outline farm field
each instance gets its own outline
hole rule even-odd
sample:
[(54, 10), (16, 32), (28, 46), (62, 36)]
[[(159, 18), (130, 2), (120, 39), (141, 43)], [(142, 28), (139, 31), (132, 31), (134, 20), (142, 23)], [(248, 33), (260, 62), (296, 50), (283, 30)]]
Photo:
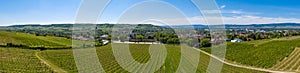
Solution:
[[(285, 58), (291, 55), (294, 55), (290, 53), (292, 53), (296, 47), (300, 46), (300, 39), (297, 38), (299, 37), (296, 37), (292, 39), (294, 40), (277, 39), (273, 39), (259, 40), (247, 42), (237, 43), (233, 43), (229, 42), (227, 43), (226, 56), (225, 58), (231, 62), (238, 64), (250, 66), (255, 67), (268, 69), (272, 69), (274, 70), (273, 66), (274, 66)], [(280, 69), (275, 69), (276, 70), (290, 71), (292, 70)], [(206, 48), (208, 49), (202, 49), (208, 52), (210, 52), (210, 48)]]
[(298, 46), (289, 56), (285, 58), (280, 62), (279, 62), (275, 65), (272, 67), (272, 69), (277, 70), (293, 71), (300, 71), (300, 49)]
[(295, 40), (300, 38), (300, 36), (293, 36), (289, 37), (285, 37), (279, 38), (269, 39), (257, 40), (244, 42), (241, 43), (248, 44), (256, 46), (260, 45), (273, 41), (277, 41), (290, 40)]
[(35, 52), (37, 51), (25, 49), (11, 48), (0, 48), (0, 72), (3, 73), (52, 73), (53, 71), (45, 64), (40, 61), (35, 55)]
[[(227, 48), (226, 59), (237, 64), (256, 67), (275, 70), (291, 71), (295, 71), (300, 70), (295, 67), (299, 67), (297, 63), (298, 60), (288, 60), (294, 58), (298, 58), (297, 50), (294, 48), (299, 46), (300, 39), (296, 38), (291, 39), (293, 40), (274, 40), (270, 39), (247, 42), (237, 43), (226, 43), (228, 44)], [(17, 48), (8, 48), (2, 47), (0, 53), (0, 60), (2, 67), (0, 68), (0, 72), (6, 72), (10, 71), (14, 72), (53, 72), (52, 68), (42, 62), (40, 58), (34, 54), (38, 51), (33, 50)], [(31, 46), (72, 46), (72, 40), (64, 38), (59, 37), (47, 36), (37, 36), (25, 33), (11, 32), (0, 31), (0, 37), (2, 40), (0, 42), (3, 45), (7, 43), (19, 44)], [(72, 73), (76, 73), (78, 71), (74, 60), (73, 53), (72, 49), (63, 49), (57, 50), (54, 49), (50, 50), (45, 50), (38, 52), (39, 56), (45, 60), (59, 69)], [(110, 44), (105, 46), (97, 47), (97, 55), (102, 66), (106, 72), (128, 72), (119, 65), (116, 60), (113, 54), (113, 51)], [(170, 73), (175, 72), (179, 65), (180, 60), (181, 56), (181, 51), (180, 46), (176, 45), (165, 45), (167, 49), (167, 56), (166, 61), (163, 65), (157, 72), (165, 72)], [(140, 44), (130, 44), (130, 51), (134, 59), (138, 62), (143, 63), (147, 63), (150, 59), (149, 49), (148, 49), (150, 45)], [(197, 70), (198, 73), (206, 72), (209, 62), (212, 58), (205, 54), (201, 53)], [(222, 72), (230, 73), (235, 72), (251, 72), (257, 73), (258, 71), (235, 67), (223, 64)], [(289, 65), (279, 66), (284, 69), (278, 69), (276, 66), (281, 63), (290, 64), (296, 64), (295, 66)], [(193, 55), (185, 57), (191, 61), (195, 61)], [(33, 68), (37, 66), (39, 70), (31, 69), (26, 68)], [(204, 49), (205, 51), (209, 52), (209, 49)], [(264, 43), (258, 43), (262, 41)], [(77, 41), (80, 43), (81, 41)], [(22, 62), (18, 61), (22, 60)], [(142, 70), (147, 68), (143, 68)], [(5, 67), (10, 66), (12, 67)], [(31, 66), (33, 67), (26, 67)]]
[(23, 44), (21, 45), (34, 46), (52, 46), (50, 47), (57, 46), (68, 46), (72, 45), (72, 40), (64, 38), (59, 37), (47, 36), (37, 36), (30, 34), (16, 32), (12, 32), (0, 31), (0, 40), (1, 38), (0, 43), (2, 45), (6, 45), (8, 43), (12, 43), (18, 45)]
[[(41, 55), (56, 65), (69, 72), (74, 73), (72, 72), (77, 72), (76, 65), (74, 59), (72, 50), (47, 50), (41, 52)], [(113, 52), (111, 48), (111, 45), (107, 45), (102, 47), (97, 47), (97, 53), (101, 64), (105, 71), (109, 73), (114, 72), (128, 72), (119, 65), (114, 57)], [(172, 45), (165, 45), (167, 49), (167, 56), (165, 64), (157, 71), (156, 70), (157, 73), (164, 72), (171, 73), (175, 72), (179, 64), (180, 60), (180, 46)], [(150, 59), (150, 55), (148, 52), (149, 49), (147, 48), (151, 45), (131, 44), (130, 47), (130, 51), (132, 55), (135, 60), (141, 63), (145, 63)], [(198, 66), (197, 73), (199, 73), (206, 72), (210, 59), (211, 58), (207, 55), (202, 53), (200, 53), (200, 57)], [(222, 71), (223, 72), (229, 73), (240, 72), (249, 72), (256, 73), (259, 71), (256, 71), (240, 68), (229, 66), (224, 64)]]

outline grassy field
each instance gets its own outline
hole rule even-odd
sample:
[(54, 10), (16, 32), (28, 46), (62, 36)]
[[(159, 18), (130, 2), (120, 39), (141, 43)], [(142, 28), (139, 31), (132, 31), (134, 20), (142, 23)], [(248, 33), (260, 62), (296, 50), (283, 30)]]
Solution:
[(72, 40), (64, 38), (51, 36), (37, 36), (30, 34), (16, 32), (12, 32), (0, 31), (0, 44), (5, 45), (8, 43), (19, 44), (30, 46), (68, 46), (72, 45)]
[(53, 71), (46, 65), (39, 60), (35, 55), (35, 52), (37, 51), (24, 49), (12, 48), (0, 48), (0, 66), (1, 64), (0, 71), (2, 73), (52, 73)]
[[(76, 66), (73, 55), (72, 50), (46, 50), (41, 53), (43, 57), (44, 57), (56, 65), (64, 69), (69, 72), (77, 72)], [(118, 64), (113, 55), (112, 49), (110, 45), (106, 45), (108, 46), (98, 47), (97, 48), (97, 53), (101, 64), (105, 71), (109, 73), (114, 72), (119, 72), (117, 73), (124, 72), (129, 72), (125, 70)], [(157, 73), (164, 72), (171, 73), (175, 72), (179, 64), (180, 60), (180, 54), (181, 56), (180, 50), (180, 46), (172, 45), (165, 45), (167, 49), (167, 56), (165, 64), (157, 71)], [(150, 55), (148, 52), (149, 48), (148, 50), (149, 45), (143, 45), (131, 44), (130, 47), (130, 51), (132, 55), (135, 60), (141, 63), (145, 63), (150, 59)], [(197, 72), (198, 73), (206, 72), (210, 59), (210, 57), (202, 53), (199, 54), (201, 54), (200, 57)], [(259, 71), (247, 70), (249, 69), (238, 68), (226, 65), (224, 65), (222, 71), (223, 72), (228, 73), (245, 72), (249, 72), (256, 73)]]

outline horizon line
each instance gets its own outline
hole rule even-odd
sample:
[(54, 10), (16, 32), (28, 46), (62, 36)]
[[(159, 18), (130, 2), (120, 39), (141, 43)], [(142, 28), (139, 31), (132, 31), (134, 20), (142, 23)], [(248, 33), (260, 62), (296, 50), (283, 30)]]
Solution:
[[(23, 25), (45, 25), (60, 24), (73, 24), (71, 25), (76, 24), (116, 24), (114, 25), (119, 24), (132, 24), (133, 25), (138, 23), (77, 23), (67, 22), (63, 22), (61, 23), (17, 23), (13, 24), (1, 25), (0, 26), (8, 26)], [(259, 23), (251, 24), (253, 23), (245, 24), (211, 24), (214, 25), (261, 25), (276, 24), (287, 24), (285, 23), (294, 24), (300, 24), (300, 23), (292, 22), (282, 22), (280, 23)], [(175, 24), (175, 26), (179, 26), (190, 25), (211, 25), (209, 24), (205, 24), (200, 23), (196, 24)], [(159, 26), (168, 26), (166, 25), (156, 25)], [(152, 24), (150, 25), (154, 25), (156, 24)], [(145, 24), (147, 24), (146, 22)]]

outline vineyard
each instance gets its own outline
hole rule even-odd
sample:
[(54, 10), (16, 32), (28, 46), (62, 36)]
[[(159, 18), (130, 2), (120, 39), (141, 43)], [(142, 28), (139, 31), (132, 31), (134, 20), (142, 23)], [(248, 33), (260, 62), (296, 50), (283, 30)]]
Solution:
[(25, 49), (9, 48), (0, 48), (0, 66), (1, 64), (0, 71), (2, 73), (52, 73), (52, 70), (46, 65), (39, 60), (35, 55), (35, 52), (37, 51)]
[[(23, 48), (36, 49), (43, 49), (41, 50), (50, 49), (71, 49), (72, 43), (72, 41), (78, 43), (76, 44), (84, 43), (91, 44), (95, 42), (88, 41), (74, 40), (61, 37), (49, 36), (38, 36), (31, 34), (22, 33), (16, 32), (12, 32), (0, 31), (0, 46), (11, 47)], [(82, 47), (82, 45), (75, 45), (72, 47)]]
[(282, 61), (273, 66), (272, 69), (279, 70), (294, 71), (300, 71), (300, 48), (296, 48), (291, 54), (292, 55), (290, 55), (282, 60)]
[[(300, 39), (286, 40), (281, 40), (275, 39), (277, 40), (268, 39), (266, 40), (260, 40), (248, 42), (236, 43), (227, 43), (226, 55), (226, 59), (232, 62), (239, 64), (257, 67), (269, 69), (282, 60), (286, 57), (287, 57), (292, 53), (295, 48), (296, 47), (300, 46)], [(204, 49), (205, 51), (210, 52), (210, 48), (206, 48), (208, 49)]]
[[(73, 55), (72, 50), (46, 50), (41, 53), (43, 57), (50, 61), (56, 65), (64, 69), (69, 72), (74, 73), (72, 72), (77, 72), (76, 66)], [(113, 72), (122, 73), (128, 73), (128, 71), (127, 71), (120, 66), (117, 62), (113, 54), (113, 52), (110, 44), (106, 46), (101, 47), (97, 47), (97, 53), (101, 64), (105, 71), (109, 73)], [(181, 56), (180, 49), (181, 46), (171, 45), (165, 45), (167, 49), (167, 56), (165, 64), (163, 64), (163, 65), (156, 73), (164, 72), (168, 73), (172, 73), (175, 72), (179, 65), (180, 60)], [(148, 49), (150, 45), (143, 45), (131, 44), (129, 48), (132, 55), (135, 60), (141, 63), (145, 63), (149, 61), (150, 57), (150, 54), (148, 53), (149, 49)], [(210, 59), (210, 57), (208, 55), (201, 53), (200, 57), (197, 72), (198, 73), (206, 72)], [(238, 72), (253, 72), (257, 73), (259, 71), (256, 71), (240, 68), (229, 66), (224, 64), (222, 71), (223, 72), (231, 73)], [(136, 68), (137, 70), (141, 69), (145, 69), (143, 68)], [(188, 57), (191, 58), (193, 57)]]
[[(229, 61), (238, 64), (269, 69), (277, 70), (290, 71), (298, 71), (300, 64), (298, 64), (299, 60), (299, 50), (294, 48), (300, 46), (300, 39), (296, 38), (292, 40), (274, 40), (270, 39), (247, 42), (237, 43), (227, 43), (226, 58)], [(75, 63), (72, 49), (53, 49), (43, 50), (38, 53), (40, 57), (35, 55), (37, 51), (34, 50), (8, 47), (2, 47), (0, 50), (0, 72), (52, 72), (54, 71), (52, 67), (45, 64), (40, 58), (42, 58), (59, 69), (61, 69), (70, 73), (77, 73), (78, 71)], [(4, 45), (10, 43), (17, 45), (19, 44), (27, 46), (44, 46), (48, 47), (59, 46), (71, 46), (73, 40), (59, 37), (47, 36), (38, 36), (24, 33), (0, 31), (0, 45)], [(128, 71), (121, 67), (113, 54), (113, 50), (110, 43), (108, 45), (95, 48), (101, 64), (105, 71), (109, 73), (113, 72), (124, 73), (128, 73)], [(170, 73), (176, 72), (180, 62), (181, 56), (181, 46), (177, 45), (165, 45), (167, 52), (167, 56), (165, 62), (156, 72), (157, 73), (163, 72)], [(141, 63), (147, 63), (151, 58), (148, 47), (151, 45), (139, 44), (130, 44), (129, 49), (133, 59)], [(207, 72), (208, 67), (211, 57), (205, 54), (200, 53), (200, 57), (197, 69), (197, 73)], [(241, 72), (239, 73), (248, 72), (257, 73), (258, 71), (235, 67), (224, 64), (221, 72), (232, 73)], [(196, 55), (190, 54), (184, 57), (188, 61), (195, 61)], [(138, 71), (144, 70), (153, 69), (150, 65), (151, 68), (142, 67), (138, 67), (134, 68)], [(210, 53), (210, 49), (202, 49)], [(78, 43), (83, 42), (77, 40)], [(188, 49), (195, 50), (190, 48), (183, 48)], [(137, 64), (132, 63), (133, 66)], [(187, 71), (187, 69), (181, 71)]]
[(0, 31), (0, 39), (1, 39), (0, 43), (1, 45), (5, 45), (9, 43), (11, 43), (15, 45), (33, 46), (37, 46), (52, 47), (59, 47), (70, 46), (72, 43), (73, 42), (69, 39), (59, 37), (47, 36), (37, 36), (30, 34), (14, 32), (10, 32)]

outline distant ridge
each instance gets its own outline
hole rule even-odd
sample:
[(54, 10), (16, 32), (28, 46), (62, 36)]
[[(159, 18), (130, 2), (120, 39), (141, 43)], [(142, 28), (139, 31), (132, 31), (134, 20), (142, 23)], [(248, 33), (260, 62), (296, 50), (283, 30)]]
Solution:
[[(225, 28), (229, 29), (234, 28), (275, 28), (273, 29), (279, 28), (277, 29), (286, 28), (295, 28), (300, 29), (300, 23), (271, 23), (269, 24), (225, 24)], [(209, 25), (199, 24), (193, 24), (191, 25), (175, 25), (170, 27), (174, 28), (184, 28), (192, 26), (197, 29), (208, 29), (209, 27)], [(161, 26), (164, 27), (168, 27), (170, 26)], [(216, 25), (212, 25), (210, 26), (214, 26)]]
[[(268, 24), (225, 24), (225, 26), (227, 29), (236, 28), (274, 28), (276, 29), (287, 28), (300, 29), (300, 23), (272, 23)], [(23, 25), (16, 25), (6, 26), (9, 27), (27, 27), (25, 26), (40, 27), (38, 26), (45, 27), (71, 27), (74, 25), (72, 24), (51, 24), (47, 25), (33, 24), (25, 24)], [(186, 28), (192, 26), (197, 29), (208, 29), (209, 27), (209, 25), (199, 24), (193, 24), (191, 25), (181, 25), (165, 26), (161, 26), (159, 27), (168, 28)], [(147, 25), (156, 26), (158, 25), (146, 24), (125, 24), (128, 25)], [(95, 24), (98, 25), (107, 25), (112, 26), (117, 24)]]

